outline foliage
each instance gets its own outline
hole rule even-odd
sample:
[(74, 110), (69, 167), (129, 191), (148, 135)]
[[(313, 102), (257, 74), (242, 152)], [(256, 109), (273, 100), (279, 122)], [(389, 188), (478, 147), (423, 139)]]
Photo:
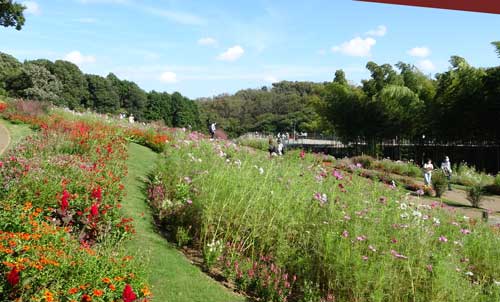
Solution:
[(446, 176), (443, 171), (439, 170), (438, 170), (433, 173), (432, 178), (432, 186), (436, 194), (436, 197), (440, 198), (445, 191), (446, 191), (448, 184), (448, 180)]
[(352, 163), (355, 164), (361, 164), (362, 167), (366, 169), (370, 169), (375, 160), (373, 157), (366, 155), (362, 156), (358, 156), (351, 158)]
[(323, 84), (304, 82), (295, 82), (283, 81), (278, 83), (274, 83), (271, 89), (264, 87), (260, 89), (251, 89), (241, 90), (233, 95), (221, 95), (211, 98), (199, 99), (202, 121), (214, 121), (232, 137), (237, 137), (248, 132), (279, 133), (293, 133), (294, 129), (299, 132), (323, 131), (320, 119), (313, 107), (314, 100)]
[(461, 217), (454, 217), (437, 207), (437, 203), (430, 206), (413, 204), (397, 190), (359, 177), (360, 169), (350, 172), (342, 171), (323, 165), (321, 157), (292, 151), (281, 158), (270, 159), (265, 152), (243, 149), (229, 142), (212, 142), (186, 133), (176, 142), (176, 148), (169, 148), (150, 179), (151, 183), (162, 189), (150, 201), (156, 212), (162, 209), (157, 206), (166, 205), (168, 210), (162, 220), (163, 227), (173, 233), (180, 226), (189, 231), (192, 247), (200, 249), (215, 268), (239, 287), (268, 301), (298, 300), (302, 298), (333, 301), (439, 301), (445, 296), (448, 301), (492, 301), (500, 297), (500, 290), (492, 280), (498, 280), (500, 272), (496, 264), (500, 260), (498, 236), (483, 223), (470, 224)]
[(120, 211), (123, 188), (121, 181), (126, 174), (125, 157), (126, 146), (118, 128), (101, 123), (78, 119), (65, 119), (59, 115), (35, 115), (33, 110), (27, 110), (28, 114), (11, 110), (30, 107), (17, 105), (4, 113), (7, 118), (32, 124), (41, 129), (38, 134), (25, 139), (0, 159), (0, 230), (0, 260), (4, 265), (0, 271), (9, 278), (0, 280), (0, 301), (57, 301), (89, 301), (105, 301), (121, 299), (125, 295), (138, 297), (138, 301), (147, 300), (150, 293), (144, 281), (144, 273), (140, 269), (140, 264), (120, 251), (121, 242), (133, 232), (131, 220), (121, 215)]
[(9, 78), (7, 85), (7, 89), (15, 91), (16, 96), (28, 99), (40, 101), (47, 101), (57, 103), (60, 98), (60, 95), (62, 88), (60, 81), (44, 67), (36, 64), (29, 63), (23, 65), (21, 68), (20, 73), (13, 77)]
[(23, 11), (27, 8), (26, 7), (18, 3), (11, 0), (2, 0), (0, 3), (0, 26), (8, 27), (12, 26), (16, 28), (16, 30), (21, 30), (25, 22)]

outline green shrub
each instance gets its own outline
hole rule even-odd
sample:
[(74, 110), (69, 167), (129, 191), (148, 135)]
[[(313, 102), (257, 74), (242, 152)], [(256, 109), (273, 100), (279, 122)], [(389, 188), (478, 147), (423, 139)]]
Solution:
[(486, 178), (481, 175), (471, 178), (471, 185), (468, 186), (467, 191), (467, 198), (471, 203), (473, 207), (478, 208), (480, 207), (480, 203), (485, 192), (486, 183), (485, 179)]
[(368, 169), (370, 169), (372, 165), (375, 160), (373, 157), (365, 155), (361, 155), (363, 156), (357, 156), (352, 158), (351, 160), (353, 164), (361, 164), (363, 168)]
[(435, 191), (436, 195), (436, 197), (441, 197), (442, 195), (445, 191), (447, 187), (448, 181), (445, 174), (440, 170), (439, 170), (432, 174), (432, 186)]

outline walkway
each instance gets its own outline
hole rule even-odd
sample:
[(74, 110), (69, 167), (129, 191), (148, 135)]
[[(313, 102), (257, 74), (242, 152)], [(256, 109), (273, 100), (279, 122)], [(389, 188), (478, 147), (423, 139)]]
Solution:
[(136, 231), (135, 235), (131, 241), (126, 243), (128, 252), (145, 260), (144, 270), (149, 273), (149, 277), (155, 302), (244, 302), (244, 298), (233, 293), (205, 275), (199, 268), (193, 265), (174, 247), (169, 244), (157, 231), (154, 225), (151, 212), (146, 202), (146, 197), (144, 193), (144, 181), (155, 165), (158, 155), (149, 149), (131, 142), (129, 146), (128, 175), (125, 180), (126, 196), (123, 202), (123, 211), (125, 216), (133, 218)]
[(11, 140), (9, 132), (5, 126), (1, 123), (0, 124), (0, 156), (6, 150), (9, 145)]

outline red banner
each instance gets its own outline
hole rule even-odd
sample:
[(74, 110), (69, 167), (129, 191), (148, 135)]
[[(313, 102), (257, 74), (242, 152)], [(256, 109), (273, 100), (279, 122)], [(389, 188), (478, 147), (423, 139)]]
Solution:
[(357, 0), (355, 1), (369, 2), (391, 4), (414, 6), (434, 8), (447, 9), (468, 11), (477, 12), (500, 14), (500, 0)]

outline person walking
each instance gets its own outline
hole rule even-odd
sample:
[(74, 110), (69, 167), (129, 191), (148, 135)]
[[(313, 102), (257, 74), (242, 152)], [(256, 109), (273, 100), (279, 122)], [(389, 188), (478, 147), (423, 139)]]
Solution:
[(441, 165), (441, 168), (448, 180), (448, 190), (452, 191), (451, 183), (452, 171), (451, 164), (450, 160), (448, 156), (445, 156), (445, 158)]
[(210, 126), (210, 129), (209, 129), (211, 136), (212, 141), (215, 137), (216, 127), (216, 123), (214, 122), (212, 122)]
[(430, 186), (432, 181), (432, 172), (434, 169), (431, 158), (430, 160), (429, 158), (426, 164), (425, 163), (423, 168), (424, 170), (424, 183), (426, 186)]

